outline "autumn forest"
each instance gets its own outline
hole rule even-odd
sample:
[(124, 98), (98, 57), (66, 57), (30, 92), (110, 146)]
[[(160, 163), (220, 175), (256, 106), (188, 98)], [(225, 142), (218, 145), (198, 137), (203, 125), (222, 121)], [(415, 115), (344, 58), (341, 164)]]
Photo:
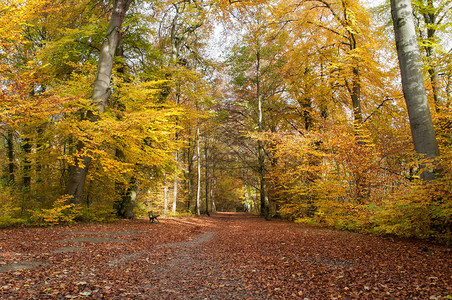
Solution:
[(0, 5), (0, 228), (22, 224), (45, 226), (83, 221), (96, 222), (147, 217), (148, 211), (170, 216), (192, 216), (218, 211), (246, 212), (270, 219), (275, 218), (351, 231), (451, 241), (452, 219), (452, 2), (448, 0), (396, 0), (376, 2), (353, 0), (136, 0), (33, 0), (4, 0)]

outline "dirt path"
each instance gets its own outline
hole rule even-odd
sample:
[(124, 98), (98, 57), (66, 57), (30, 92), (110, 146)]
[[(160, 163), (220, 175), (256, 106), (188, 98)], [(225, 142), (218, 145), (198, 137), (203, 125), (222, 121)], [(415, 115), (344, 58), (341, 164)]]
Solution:
[(7, 299), (452, 299), (452, 254), (450, 248), (426, 243), (395, 240), (303, 226), (280, 221), (267, 222), (259, 218), (242, 214), (216, 214), (210, 218), (172, 218), (162, 219), (160, 224), (150, 224), (144, 220), (124, 221), (106, 225), (78, 225), (73, 227), (9, 229), (0, 231), (0, 299)]

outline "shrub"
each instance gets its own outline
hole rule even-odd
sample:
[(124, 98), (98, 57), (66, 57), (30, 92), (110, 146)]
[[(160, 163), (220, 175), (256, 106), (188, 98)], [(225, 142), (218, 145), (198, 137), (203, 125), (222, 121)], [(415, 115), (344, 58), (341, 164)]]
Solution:
[(44, 226), (51, 226), (63, 224), (70, 224), (74, 223), (76, 218), (79, 214), (80, 208), (72, 204), (67, 204), (69, 196), (65, 195), (56, 200), (53, 204), (51, 209), (46, 209), (41, 208), (28, 211), (31, 213), (30, 220), (33, 225)]
[(0, 186), (0, 228), (2, 228), (16, 225), (26, 223), (26, 220), (20, 217), (20, 213), (21, 209), (15, 203), (10, 191), (5, 189)]

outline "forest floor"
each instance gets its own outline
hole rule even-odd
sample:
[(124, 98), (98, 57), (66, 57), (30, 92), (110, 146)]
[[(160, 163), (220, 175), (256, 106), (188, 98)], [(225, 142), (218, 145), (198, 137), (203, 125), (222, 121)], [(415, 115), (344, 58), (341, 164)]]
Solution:
[(39, 228), (20, 228), (0, 230), (0, 299), (7, 299), (371, 299), (452, 299), (452, 252), (449, 247), (425, 242), (378, 237), (306, 226), (277, 220), (269, 222), (257, 217), (238, 213), (217, 213), (210, 217), (188, 218), (161, 218), (160, 224), (151, 224), (146, 220), (120, 221), (110, 224), (81, 224), (69, 227)]

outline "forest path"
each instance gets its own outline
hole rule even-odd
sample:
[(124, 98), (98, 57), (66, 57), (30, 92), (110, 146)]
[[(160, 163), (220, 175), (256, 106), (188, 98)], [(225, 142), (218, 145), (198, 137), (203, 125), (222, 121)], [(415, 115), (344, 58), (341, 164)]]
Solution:
[(110, 224), (82, 224), (71, 227), (0, 229), (0, 299), (235, 299), (449, 299), (452, 295), (452, 254), (450, 248), (417, 241), (397, 240), (305, 226), (276, 220), (269, 222), (257, 217), (239, 213), (217, 213), (210, 217), (188, 218), (162, 218), (161, 224), (150, 224), (146, 220), (122, 221)]

